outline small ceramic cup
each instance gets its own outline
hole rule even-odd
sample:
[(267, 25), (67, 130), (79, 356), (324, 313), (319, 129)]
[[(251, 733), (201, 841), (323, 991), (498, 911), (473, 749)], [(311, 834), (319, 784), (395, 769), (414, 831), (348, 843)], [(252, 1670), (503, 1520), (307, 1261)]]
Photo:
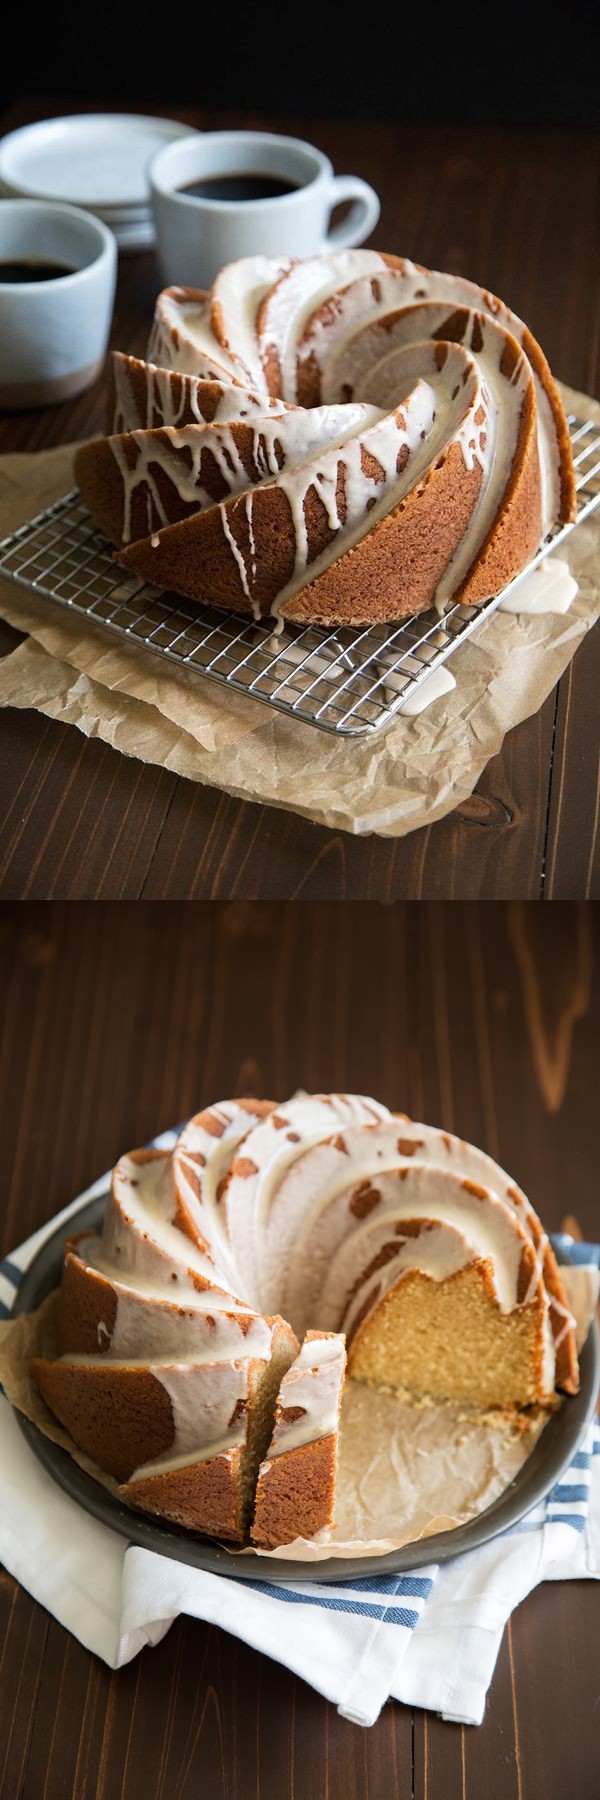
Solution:
[[(102, 367), (109, 336), (116, 278), (117, 248), (113, 233), (92, 215), (68, 205), (17, 199), (0, 201), (0, 407), (27, 408), (64, 401), (83, 391), (96, 379)], [(64, 264), (72, 272), (45, 280), (2, 281), (2, 263), (30, 261)]]
[[(251, 130), (194, 134), (161, 149), (150, 163), (149, 176), (162, 273), (167, 283), (209, 288), (221, 267), (231, 261), (257, 253), (304, 258), (318, 252), (347, 248), (363, 242), (376, 225), (381, 207), (376, 192), (357, 176), (335, 176), (329, 159), (308, 142), (285, 136)], [(268, 198), (236, 200), (195, 197), (179, 191), (187, 184), (235, 173), (269, 175), (294, 184), (290, 192)], [(331, 208), (348, 199), (354, 203), (345, 221), (329, 229)]]

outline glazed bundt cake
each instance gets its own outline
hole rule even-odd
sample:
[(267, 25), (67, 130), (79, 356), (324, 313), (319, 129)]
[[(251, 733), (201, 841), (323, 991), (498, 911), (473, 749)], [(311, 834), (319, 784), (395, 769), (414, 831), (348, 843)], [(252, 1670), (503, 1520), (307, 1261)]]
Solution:
[(303, 260), (246, 258), (223, 269), (209, 294), (173, 288), (159, 295), (146, 364), (125, 355), (113, 358), (109, 435), (80, 447), (75, 469), (84, 499), (97, 523), (118, 548), (117, 558), (137, 575), (197, 600), (243, 613), (331, 625), (359, 625), (398, 619), (456, 598), (479, 605), (519, 573), (555, 524), (574, 518), (575, 489), (569, 434), (559, 393), (542, 352), (525, 325), (500, 300), (470, 282), (373, 251), (356, 249)]
[(441, 1130), (416, 1123), (361, 1095), (299, 1096), (282, 1107), (250, 1100), (221, 1102), (188, 1122), (171, 1153), (141, 1150), (123, 1158), (115, 1169), (101, 1236), (81, 1234), (66, 1246), (58, 1309), (58, 1355), (32, 1365), (44, 1399), (80, 1447), (119, 1482), (123, 1497), (135, 1506), (198, 1531), (267, 1548), (329, 1528), (333, 1518), (338, 1418), (347, 1349), (348, 1378), (424, 1396), (459, 1399), (481, 1408), (518, 1409), (556, 1404), (556, 1390), (577, 1391), (578, 1367), (573, 1324), (551, 1246), (528, 1199), (497, 1164), (476, 1148)]

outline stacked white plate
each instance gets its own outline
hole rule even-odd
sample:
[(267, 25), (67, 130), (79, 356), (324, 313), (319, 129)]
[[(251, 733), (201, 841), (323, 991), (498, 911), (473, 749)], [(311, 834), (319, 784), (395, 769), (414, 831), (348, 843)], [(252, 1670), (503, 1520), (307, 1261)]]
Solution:
[(83, 114), (45, 120), (9, 133), (0, 142), (0, 196), (52, 200), (77, 205), (96, 215), (113, 231), (120, 249), (129, 252), (145, 249), (154, 244), (154, 231), (147, 174), (149, 163), (161, 146), (190, 133), (190, 127), (167, 119), (125, 114)]

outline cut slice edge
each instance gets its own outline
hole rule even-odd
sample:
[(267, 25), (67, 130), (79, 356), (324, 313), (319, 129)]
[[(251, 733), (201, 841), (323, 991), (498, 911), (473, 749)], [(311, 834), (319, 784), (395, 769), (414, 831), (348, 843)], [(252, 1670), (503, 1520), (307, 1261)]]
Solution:
[(256, 1548), (272, 1549), (298, 1538), (308, 1538), (333, 1527), (338, 1454), (338, 1429), (346, 1363), (344, 1334), (311, 1330), (307, 1332), (298, 1355), (284, 1375), (277, 1398), (274, 1428), (266, 1455), (258, 1471), (251, 1539)]
[(369, 1304), (364, 1321), (358, 1320), (348, 1354), (349, 1378), (437, 1400), (459, 1400), (482, 1409), (521, 1409), (536, 1405), (552, 1408), (559, 1403), (555, 1394), (546, 1392), (538, 1313), (535, 1302), (503, 1314), (493, 1294), (485, 1261), (477, 1260), (456, 1271), (440, 1284), (418, 1268), (407, 1269), (387, 1290), (376, 1305)]
[(186, 1528), (240, 1544), (247, 1538), (253, 1511), (259, 1469), (271, 1439), (277, 1395), (286, 1371), (294, 1361), (298, 1351), (297, 1339), (286, 1321), (279, 1319), (274, 1334), (272, 1356), (267, 1365), (256, 1366), (249, 1384), (249, 1399), (245, 1442), (229, 1450), (218, 1450), (216, 1455), (207, 1454), (200, 1459), (188, 1458), (183, 1466), (168, 1468), (131, 1480), (120, 1487), (121, 1496), (138, 1510), (156, 1514)]

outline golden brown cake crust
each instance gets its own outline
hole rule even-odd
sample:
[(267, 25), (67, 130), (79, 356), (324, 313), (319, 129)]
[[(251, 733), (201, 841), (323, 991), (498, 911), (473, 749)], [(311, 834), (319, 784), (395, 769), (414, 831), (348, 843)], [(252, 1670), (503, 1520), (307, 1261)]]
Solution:
[(535, 394), (532, 383), (525, 395), (520, 419), (518, 438), (509, 482), (504, 494), (500, 510), (492, 524), (474, 566), (456, 596), (465, 604), (478, 604), (505, 586), (521, 569), (538, 548), (541, 534), (541, 487), (537, 444)]
[(117, 1298), (114, 1287), (102, 1275), (83, 1264), (77, 1254), (77, 1242), (66, 1246), (61, 1283), (61, 1299), (58, 1314), (58, 1342), (60, 1354), (69, 1353), (100, 1355), (109, 1347), (117, 1315)]
[(554, 420), (560, 452), (560, 474), (561, 496), (560, 523), (574, 522), (576, 516), (576, 492), (573, 453), (565, 411), (559, 391), (543, 352), (530, 331), (525, 328), (522, 341), (524, 350), (547, 395)]
[(217, 1537), (233, 1543), (242, 1543), (244, 1538), (243, 1513), (240, 1479), (240, 1465), (241, 1453), (239, 1448), (183, 1468), (126, 1484), (121, 1487), (122, 1498), (140, 1510), (169, 1520), (178, 1525), (202, 1534)]
[(432, 595), (470, 521), (481, 484), (481, 472), (476, 465), (471, 471), (458, 470), (463, 457), (458, 445), (453, 443), (419, 486), (379, 521), (376, 531), (369, 532), (326, 569), (281, 605), (282, 616), (301, 623), (365, 625), (404, 618), (429, 608)]
[(336, 1433), (272, 1458), (266, 1466), (268, 1472), (259, 1479), (255, 1515), (251, 1533), (252, 1541), (258, 1548), (271, 1549), (292, 1541), (297, 1537), (311, 1537), (317, 1532), (333, 1524), (336, 1469)]
[(149, 1369), (127, 1367), (106, 1363), (99, 1367), (33, 1359), (32, 1372), (47, 1404), (80, 1446), (107, 1472), (120, 1481), (127, 1481), (136, 1468), (169, 1454), (174, 1440), (173, 1410), (169, 1395)]

